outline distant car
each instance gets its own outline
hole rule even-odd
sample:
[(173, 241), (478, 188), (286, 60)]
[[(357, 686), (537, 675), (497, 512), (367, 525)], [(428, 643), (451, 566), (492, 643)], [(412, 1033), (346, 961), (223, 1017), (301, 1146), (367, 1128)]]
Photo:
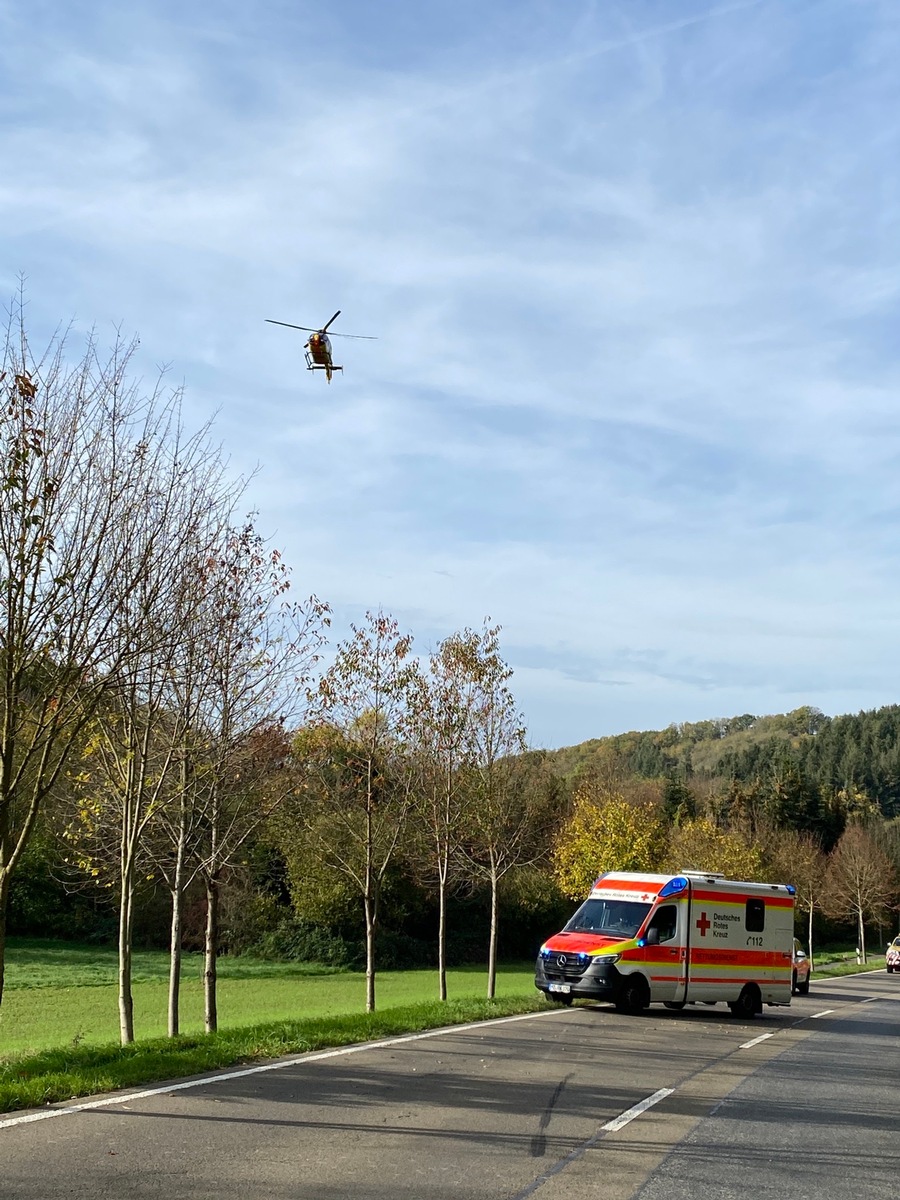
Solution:
[(793, 942), (792, 967), (792, 994), (806, 995), (809, 991), (810, 985), (810, 961), (798, 939), (794, 937)]
[(886, 957), (886, 969), (888, 973), (893, 973), (895, 970), (900, 972), (900, 934), (887, 946)]

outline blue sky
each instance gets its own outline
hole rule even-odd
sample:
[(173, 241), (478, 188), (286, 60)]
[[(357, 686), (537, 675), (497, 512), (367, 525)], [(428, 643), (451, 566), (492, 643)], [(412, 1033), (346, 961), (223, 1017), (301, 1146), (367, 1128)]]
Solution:
[[(900, 8), (894, 0), (555, 0), (205, 3), (0, 0), (0, 296), (10, 297), (25, 274), (33, 342), (72, 319), (74, 340), (91, 327), (139, 334), (138, 368), (149, 381), (164, 362), (197, 424), (210, 416), (236, 473), (255, 469), (247, 501), (292, 566), (298, 593), (315, 592), (334, 607), (337, 636), (378, 605), (394, 614), (424, 652), (454, 630), (496, 620), (533, 745), (550, 747), (671, 722), (816, 705), (831, 714), (899, 702), (900, 268)], [(341, 308), (335, 329), (380, 339), (334, 343), (346, 372), (331, 384), (303, 370), (302, 335), (265, 323), (265, 317), (314, 326)]]

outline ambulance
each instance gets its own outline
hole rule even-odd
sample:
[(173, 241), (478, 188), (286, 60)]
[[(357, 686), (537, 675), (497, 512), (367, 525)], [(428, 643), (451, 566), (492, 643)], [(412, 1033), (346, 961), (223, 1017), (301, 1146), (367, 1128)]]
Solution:
[(751, 1018), (765, 1005), (789, 1005), (791, 1001), (794, 901), (793, 885), (732, 881), (717, 873), (688, 870), (672, 875), (610, 871), (597, 879), (588, 897), (561, 932), (550, 938), (541, 948), (536, 961), (535, 986), (556, 1002), (567, 1005), (577, 998), (611, 1001), (620, 1011), (635, 1013), (658, 1001), (671, 1009), (682, 1009), (687, 1004), (726, 1002), (736, 1016)]

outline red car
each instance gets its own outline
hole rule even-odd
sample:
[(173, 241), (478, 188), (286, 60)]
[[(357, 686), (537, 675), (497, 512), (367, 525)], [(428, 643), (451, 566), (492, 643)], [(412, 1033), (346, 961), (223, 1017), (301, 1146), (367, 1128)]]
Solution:
[(810, 961), (798, 939), (794, 937), (793, 942), (792, 969), (792, 994), (805, 995), (809, 993), (811, 968)]
[(900, 934), (887, 946), (886, 957), (886, 969), (888, 973), (893, 973), (895, 970), (900, 972)]

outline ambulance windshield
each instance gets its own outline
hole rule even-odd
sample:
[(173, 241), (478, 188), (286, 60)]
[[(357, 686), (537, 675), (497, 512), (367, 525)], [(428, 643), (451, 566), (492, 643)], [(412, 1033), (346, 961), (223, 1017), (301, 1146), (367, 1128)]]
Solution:
[(576, 912), (565, 927), (564, 932), (590, 932), (619, 937), (634, 937), (650, 909), (651, 904), (629, 901), (592, 898), (586, 901)]

